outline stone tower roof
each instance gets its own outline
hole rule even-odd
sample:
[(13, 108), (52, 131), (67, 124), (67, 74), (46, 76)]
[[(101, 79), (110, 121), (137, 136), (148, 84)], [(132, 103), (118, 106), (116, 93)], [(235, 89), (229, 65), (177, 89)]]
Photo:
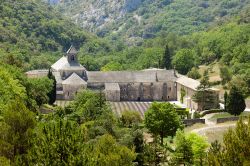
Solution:
[(71, 45), (71, 46), (67, 52), (65, 53), (70, 54), (77, 54), (77, 51), (73, 45)]

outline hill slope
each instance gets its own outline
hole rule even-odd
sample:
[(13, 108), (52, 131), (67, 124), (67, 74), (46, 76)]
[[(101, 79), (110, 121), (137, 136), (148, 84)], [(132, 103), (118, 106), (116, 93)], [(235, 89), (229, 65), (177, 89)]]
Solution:
[(72, 18), (77, 23), (90, 31), (94, 32), (100, 36), (108, 36), (113, 39), (124, 37), (128, 42), (135, 41), (141, 41), (141, 39), (150, 38), (154, 37), (162, 33), (166, 33), (173, 32), (179, 34), (189, 34), (193, 32), (207, 29), (210, 24), (227, 17), (238, 14), (243, 9), (250, 5), (250, 1), (246, 0), (239, 1), (237, 0), (212, 0), (208, 1), (202, 0), (127, 0), (84, 0), (73, 0), (71, 1), (62, 1), (58, 6), (62, 13)]
[[(39, 0), (0, 0), (0, 56), (3, 61), (26, 69), (43, 68), (48, 68), (53, 61), (64, 51), (69, 48), (72, 43), (78, 48), (87, 45), (92, 45), (93, 42), (105, 43), (92, 34), (86, 32), (62, 16), (51, 7)], [(100, 49), (102, 49), (102, 44), (100, 44)], [(105, 46), (105, 49), (109, 46)]]

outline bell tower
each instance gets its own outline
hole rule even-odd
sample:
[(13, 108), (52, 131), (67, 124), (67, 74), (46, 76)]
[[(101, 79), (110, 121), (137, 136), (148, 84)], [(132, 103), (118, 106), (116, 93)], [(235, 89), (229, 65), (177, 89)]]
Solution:
[(71, 45), (71, 46), (67, 52), (66, 54), (68, 62), (71, 64), (78, 64), (78, 61), (77, 52), (74, 46)]

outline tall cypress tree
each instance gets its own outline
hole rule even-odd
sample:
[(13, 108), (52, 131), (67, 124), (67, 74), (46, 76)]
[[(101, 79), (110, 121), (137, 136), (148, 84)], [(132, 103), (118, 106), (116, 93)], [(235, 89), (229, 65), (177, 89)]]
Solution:
[(49, 79), (53, 80), (53, 86), (52, 90), (48, 93), (49, 100), (49, 104), (53, 104), (56, 100), (56, 80), (54, 76), (51, 71), (51, 70), (50, 68), (47, 76)]
[(168, 46), (169, 45), (166, 45), (164, 54), (162, 58), (161, 67), (162, 68), (171, 69), (171, 55), (170, 50)]

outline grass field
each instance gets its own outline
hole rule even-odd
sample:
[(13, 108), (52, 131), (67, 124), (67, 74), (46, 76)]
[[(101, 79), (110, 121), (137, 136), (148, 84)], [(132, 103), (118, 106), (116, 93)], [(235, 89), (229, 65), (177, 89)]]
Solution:
[[(222, 113), (214, 114), (209, 120), (213, 121), (219, 118), (225, 118), (229, 117), (233, 117), (235, 116), (228, 113), (224, 112)], [(243, 114), (242, 112), (240, 116), (249, 116), (250, 114), (250, 112), (243, 112)]]

